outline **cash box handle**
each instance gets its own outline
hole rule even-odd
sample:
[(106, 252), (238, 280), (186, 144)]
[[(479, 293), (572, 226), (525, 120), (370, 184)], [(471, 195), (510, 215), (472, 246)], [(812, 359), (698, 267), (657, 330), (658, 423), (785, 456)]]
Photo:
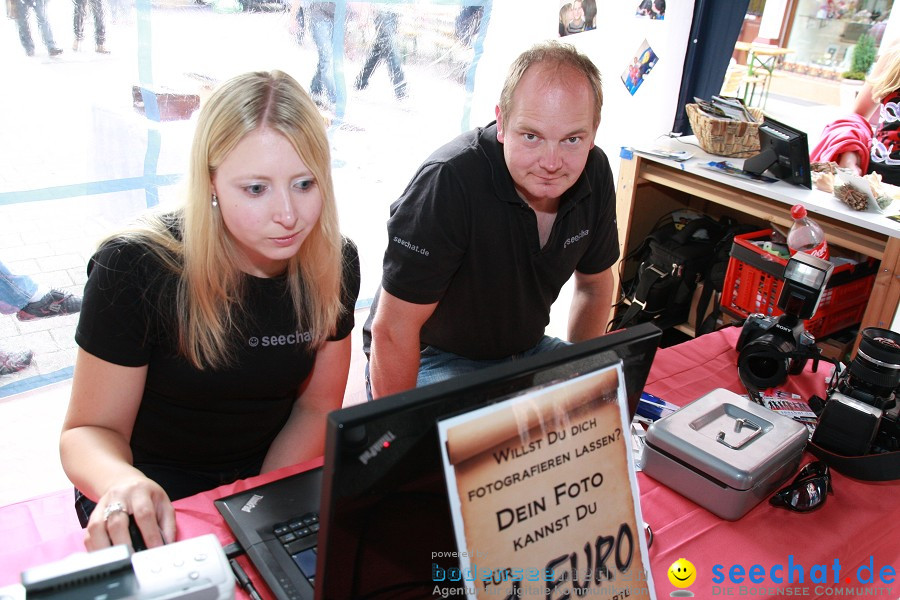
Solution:
[(753, 433), (745, 438), (741, 439), (739, 443), (733, 444), (729, 443), (726, 439), (726, 433), (723, 431), (719, 431), (716, 437), (716, 441), (732, 449), (739, 449), (754, 439), (762, 433), (762, 428), (755, 423), (747, 419), (741, 418), (736, 418), (734, 425), (734, 432), (739, 433), (745, 428), (753, 429)]

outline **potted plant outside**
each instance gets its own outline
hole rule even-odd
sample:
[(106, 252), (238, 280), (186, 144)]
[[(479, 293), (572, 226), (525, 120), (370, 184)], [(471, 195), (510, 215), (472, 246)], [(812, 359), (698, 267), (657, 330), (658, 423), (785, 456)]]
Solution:
[(841, 86), (841, 106), (848, 110), (853, 110), (857, 96), (876, 58), (875, 40), (871, 35), (862, 34), (853, 48), (851, 58), (850, 70), (842, 73)]

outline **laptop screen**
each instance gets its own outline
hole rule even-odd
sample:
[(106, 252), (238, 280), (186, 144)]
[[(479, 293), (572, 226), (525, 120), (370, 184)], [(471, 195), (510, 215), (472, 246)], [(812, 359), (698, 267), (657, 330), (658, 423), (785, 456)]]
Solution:
[(633, 417), (662, 333), (652, 324), (641, 324), (602, 337), (479, 371), (473, 374), (333, 412), (328, 418), (326, 448), (320, 517), (322, 526), (318, 547), (316, 598), (336, 599), (394, 599), (431, 597), (435, 586), (431, 569), (460, 567), (441, 457), (436, 421), (481, 407), (547, 384), (605, 368), (622, 360), (630, 416)]

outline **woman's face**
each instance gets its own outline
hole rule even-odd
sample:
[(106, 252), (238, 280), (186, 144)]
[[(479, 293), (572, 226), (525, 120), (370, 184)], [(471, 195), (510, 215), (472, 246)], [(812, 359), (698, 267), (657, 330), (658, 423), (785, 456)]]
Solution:
[(248, 133), (226, 157), (213, 176), (212, 184), (225, 226), (242, 254), (241, 269), (248, 274), (260, 277), (272, 277), (284, 272), (288, 260), (296, 254), (318, 220), (322, 209), (322, 197), (318, 183), (289, 141), (281, 134), (269, 128), (261, 128)]

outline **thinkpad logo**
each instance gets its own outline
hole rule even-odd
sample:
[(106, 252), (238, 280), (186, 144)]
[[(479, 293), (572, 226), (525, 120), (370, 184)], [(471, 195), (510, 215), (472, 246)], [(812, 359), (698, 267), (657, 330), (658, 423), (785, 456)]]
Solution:
[(263, 498), (263, 496), (258, 494), (254, 494), (244, 505), (241, 509), (241, 511), (249, 513), (251, 512)]
[(396, 439), (396, 437), (390, 430), (382, 436), (363, 453), (359, 455), (359, 459), (365, 466), (372, 459), (375, 457), (386, 448), (390, 446), (390, 443)]

